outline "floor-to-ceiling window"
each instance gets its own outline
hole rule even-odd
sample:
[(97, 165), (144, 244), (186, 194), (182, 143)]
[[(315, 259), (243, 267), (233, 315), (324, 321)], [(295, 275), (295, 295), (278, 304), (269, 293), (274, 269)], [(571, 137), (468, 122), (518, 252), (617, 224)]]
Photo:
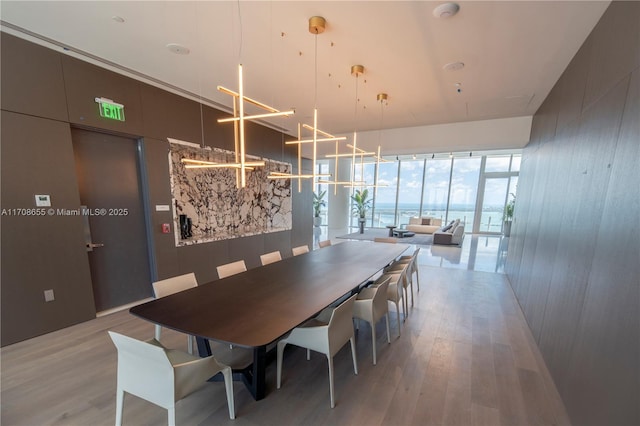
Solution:
[(449, 203), (447, 215), (447, 221), (455, 220), (459, 219), (467, 227), (473, 224), (475, 213), (481, 162), (481, 157), (463, 157), (461, 158), (454, 158), (452, 172)]
[[(388, 225), (394, 225), (396, 220), (396, 208), (398, 184), (398, 162), (384, 162), (379, 164), (378, 171), (377, 187), (375, 187), (373, 193), (374, 197), (373, 222), (366, 222), (374, 227), (384, 227)], [(375, 163), (370, 165), (375, 167)]]
[(398, 191), (395, 224), (399, 226), (408, 224), (410, 217), (419, 216), (424, 175), (424, 160), (415, 160), (404, 160), (400, 162)]
[(427, 217), (431, 217), (440, 219), (444, 222), (446, 219), (451, 173), (451, 168), (452, 160), (448, 158), (431, 158), (426, 161), (426, 167), (423, 186), (424, 190), (422, 209), (422, 216)]
[[(519, 153), (486, 153), (473, 155), (468, 153), (453, 153), (449, 155), (416, 156), (392, 159), (388, 162), (359, 164), (354, 167), (354, 180), (365, 180), (368, 185), (373, 185), (377, 181), (378, 186), (368, 186), (369, 196), (372, 200), (372, 207), (367, 217), (367, 226), (381, 228), (390, 225), (401, 226), (407, 224), (412, 216), (433, 217), (441, 219), (443, 223), (457, 219), (465, 223), (467, 232), (494, 233), (502, 233), (503, 215), (505, 204), (515, 196), (521, 157)], [(357, 218), (352, 217), (351, 227), (358, 227)]]
[[(354, 175), (353, 180), (359, 182), (365, 182), (370, 185), (375, 181), (376, 163), (356, 163), (354, 170)], [(372, 186), (361, 186), (356, 185), (353, 190), (352, 193), (356, 190), (362, 191), (366, 190), (368, 195), (367, 199), (370, 200), (370, 204), (373, 208), (373, 203), (375, 190)], [(374, 211), (370, 208), (367, 212), (366, 221), (366, 226), (379, 226), (375, 224), (372, 225), (372, 220), (374, 216)], [(354, 214), (352, 210), (350, 223), (352, 227), (358, 227), (358, 217)]]

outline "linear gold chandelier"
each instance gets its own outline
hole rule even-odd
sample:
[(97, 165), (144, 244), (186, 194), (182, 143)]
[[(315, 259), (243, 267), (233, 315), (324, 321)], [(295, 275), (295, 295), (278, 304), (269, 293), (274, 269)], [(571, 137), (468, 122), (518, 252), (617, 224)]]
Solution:
[[(270, 106), (258, 101), (244, 95), (243, 74), (243, 69), (242, 64), (238, 64), (238, 92), (219, 86), (216, 88), (221, 92), (233, 97), (233, 117), (218, 119), (218, 123), (225, 123), (232, 122), (234, 125), (234, 136), (235, 162), (231, 163), (222, 163), (200, 160), (184, 159), (180, 160), (185, 164), (185, 168), (236, 168), (236, 184), (238, 188), (244, 188), (246, 185), (246, 172), (265, 165), (265, 161), (247, 161), (245, 143), (245, 122), (253, 120), (283, 116), (289, 116), (295, 114), (295, 110), (280, 111)], [(245, 115), (245, 102), (253, 105), (267, 111), (266, 113), (249, 115)]]

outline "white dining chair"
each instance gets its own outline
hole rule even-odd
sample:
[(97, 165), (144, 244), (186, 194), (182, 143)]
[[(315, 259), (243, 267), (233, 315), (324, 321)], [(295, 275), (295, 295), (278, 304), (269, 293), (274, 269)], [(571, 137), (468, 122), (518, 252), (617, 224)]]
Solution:
[(396, 307), (396, 311), (398, 331), (398, 335), (401, 336), (401, 329), (400, 312), (401, 306), (403, 311), (403, 318), (406, 318), (406, 311), (404, 301), (404, 287), (405, 273), (403, 272), (397, 274), (383, 274), (369, 287), (374, 287), (380, 285), (386, 278), (388, 275), (390, 278), (387, 293), (387, 300), (394, 303)]
[[(154, 282), (152, 284), (154, 296), (157, 299), (189, 289), (197, 286), (198, 284), (194, 272)], [(193, 336), (188, 335), (188, 353), (193, 354)], [(161, 337), (161, 326), (156, 324), (155, 327), (155, 339), (160, 341)]]
[(318, 244), (319, 248), (323, 248), (328, 247), (332, 245), (331, 240), (324, 240), (319, 242)]
[(354, 305), (357, 295), (353, 295), (335, 308), (326, 308), (315, 318), (308, 321), (300, 326), (293, 329), (288, 336), (277, 343), (277, 389), (281, 388), (282, 364), (283, 352), (286, 345), (291, 344), (307, 349), (307, 359), (309, 359), (311, 350), (325, 354), (328, 362), (330, 394), (330, 404), (333, 409), (335, 405), (334, 392), (334, 376), (333, 357), (346, 343), (350, 341), (354, 372), (358, 374), (352, 314)]
[(390, 336), (388, 310), (387, 292), (391, 276), (384, 276), (384, 279), (376, 287), (369, 287), (362, 289), (355, 300), (353, 314), (354, 318), (363, 320), (369, 323), (371, 328), (372, 336), (373, 363), (375, 366), (377, 362), (376, 339), (376, 330), (375, 326), (380, 319), (385, 318), (386, 322), (387, 341), (391, 344)]
[(176, 402), (187, 396), (207, 383), (209, 379), (221, 371), (224, 378), (230, 419), (235, 419), (232, 369), (228, 366), (221, 364), (212, 356), (202, 358), (180, 351), (165, 348), (155, 339), (145, 342), (134, 339), (115, 332), (109, 331), (109, 335), (117, 349), (117, 372), (116, 413), (115, 426), (121, 426), (123, 417), (124, 392), (130, 393), (168, 410), (168, 425), (174, 426), (176, 415), (175, 408)]
[(217, 272), (220, 279), (221, 279), (243, 272), (247, 271), (246, 265), (243, 259), (238, 261), (229, 263), (217, 266)]
[[(389, 274), (399, 274), (404, 271), (403, 287), (407, 296), (405, 299), (405, 307), (408, 308), (408, 292), (411, 296), (411, 306), (414, 307), (414, 293), (413, 289), (412, 268), (412, 262), (410, 261), (406, 263), (401, 262), (392, 263), (392, 264), (384, 268), (384, 273)], [(407, 313), (408, 316), (408, 310)]]
[(300, 246), (292, 248), (292, 252), (293, 256), (295, 256), (307, 253), (309, 252), (309, 248), (308, 245), (304, 245)]
[(281, 254), (280, 251), (272, 251), (274, 252), (267, 253), (260, 256), (262, 266), (282, 260)]
[(412, 255), (408, 255), (402, 256), (393, 262), (391, 266), (399, 264), (409, 264), (408, 277), (412, 286), (413, 286), (413, 277), (415, 273), (417, 290), (419, 293), (420, 287), (419, 278), (418, 257), (420, 250), (418, 246)]

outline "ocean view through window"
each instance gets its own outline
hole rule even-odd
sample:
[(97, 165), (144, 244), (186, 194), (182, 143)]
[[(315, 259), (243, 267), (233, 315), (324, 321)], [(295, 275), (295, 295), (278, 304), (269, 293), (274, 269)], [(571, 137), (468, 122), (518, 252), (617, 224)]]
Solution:
[[(410, 217), (431, 217), (441, 219), (443, 223), (458, 219), (465, 224), (466, 232), (498, 234), (502, 232), (504, 207), (511, 196), (516, 191), (521, 156), (519, 152), (476, 155), (454, 153), (450, 155), (430, 156), (421, 159), (412, 157), (380, 164), (378, 171), (373, 163), (364, 163), (364, 178), (369, 183), (373, 183), (377, 171), (379, 188), (372, 188), (373, 207), (368, 214), (366, 227), (383, 228), (390, 225), (401, 227), (409, 223)], [(354, 169), (358, 177), (362, 176), (362, 168), (358, 163)], [(352, 228), (357, 228), (357, 220), (353, 217), (350, 222)]]

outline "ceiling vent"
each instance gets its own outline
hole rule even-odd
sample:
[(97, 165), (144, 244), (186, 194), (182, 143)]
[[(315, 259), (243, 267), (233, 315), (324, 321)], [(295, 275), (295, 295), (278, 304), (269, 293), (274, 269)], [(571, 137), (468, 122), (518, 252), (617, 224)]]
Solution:
[(448, 3), (444, 3), (437, 6), (433, 11), (433, 15), (437, 18), (448, 18), (454, 16), (458, 12), (460, 8), (457, 3), (450, 2)]

